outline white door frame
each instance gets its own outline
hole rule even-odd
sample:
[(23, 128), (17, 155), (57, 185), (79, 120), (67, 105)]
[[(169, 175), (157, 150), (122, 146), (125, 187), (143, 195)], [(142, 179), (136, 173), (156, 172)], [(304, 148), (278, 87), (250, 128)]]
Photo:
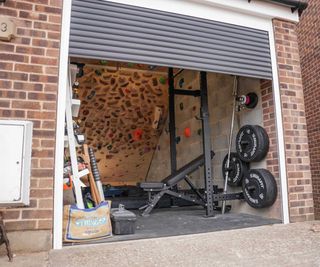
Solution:
[[(280, 7), (266, 2), (259, 1), (248, 4), (248, 1), (240, 0), (235, 1), (230, 7), (230, 3), (222, 4), (230, 1), (206, 0), (197, 1), (193, 0), (135, 0), (133, 4), (132, 0), (114, 0), (114, 2), (132, 4), (172, 12), (206, 18), (211, 18), (218, 21), (229, 23), (236, 22), (240, 25), (265, 30), (269, 32), (269, 37), (271, 54), (273, 81), (273, 93), (275, 108), (280, 174), (282, 213), (282, 221), (284, 224), (289, 223), (289, 216), (288, 195), (284, 140), (281, 102), (276, 54), (272, 21), (272, 17), (280, 17), (285, 20), (294, 21), (298, 20), (297, 14), (292, 14), (289, 8)], [(69, 44), (71, 10), (72, 0), (64, 0), (63, 5), (60, 50), (59, 73), (57, 105), (56, 135), (55, 158), (54, 185), (54, 206), (53, 229), (53, 249), (62, 249), (63, 207), (63, 174), (65, 111), (67, 83)], [(164, 1), (168, 1), (168, 5), (163, 4)]]
[(63, 3), (63, 8), (61, 28), (60, 54), (59, 57), (59, 73), (58, 82), (57, 103), (56, 128), (55, 162), (54, 160), (54, 201), (53, 224), (53, 249), (61, 249), (62, 247), (63, 212), (63, 185), (64, 151), (64, 139), (65, 119), (66, 97), (67, 87), (68, 83), (69, 41), (70, 30), (71, 10), (72, 0), (65, 0)]

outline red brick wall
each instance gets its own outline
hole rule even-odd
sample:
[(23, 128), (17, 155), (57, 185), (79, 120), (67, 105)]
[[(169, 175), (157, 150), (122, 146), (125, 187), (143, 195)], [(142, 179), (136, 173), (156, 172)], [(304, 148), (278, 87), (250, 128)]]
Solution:
[(320, 1), (308, 0), (309, 5), (302, 15), (298, 27), (299, 46), (301, 62), (303, 84), (304, 86), (304, 95), (306, 106), (306, 113), (308, 134), (309, 142), (313, 191), (316, 219), (320, 219), (320, 113), (319, 109), (320, 99), (320, 37), (319, 33), (320, 25)]
[(310, 165), (308, 139), (307, 135), (306, 118), (302, 83), (296, 26), (294, 23), (278, 20), (273, 21), (274, 28), (278, 67), (283, 120), (287, 173), (289, 197), (289, 204), (290, 218), (292, 222), (308, 220), (312, 220), (314, 216), (313, 200)]
[(31, 202), (29, 207), (8, 209), (4, 215), (7, 230), (43, 229), (52, 229), (53, 201), (53, 176), (55, 133), (56, 103), (57, 91), (60, 32), (61, 11), (62, 0), (7, 0), (4, 4), (0, 4), (0, 14), (11, 18), (17, 23), (17, 36), (10, 42), (0, 42), (0, 119), (32, 120), (34, 124), (32, 151), (31, 192)]

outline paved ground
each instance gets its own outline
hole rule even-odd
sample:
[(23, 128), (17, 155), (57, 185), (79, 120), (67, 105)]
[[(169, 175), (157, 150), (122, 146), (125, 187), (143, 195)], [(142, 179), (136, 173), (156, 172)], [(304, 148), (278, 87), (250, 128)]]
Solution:
[(141, 266), (145, 267), (152, 266), (244, 266), (263, 266), (298, 266), (320, 266), (320, 220), (319, 222), (301, 223), (286, 225), (276, 225), (201, 234), (172, 237), (150, 239), (93, 245), (69, 247), (59, 251), (51, 251), (48, 258), (46, 253), (42, 253), (26, 255), (18, 255), (14, 260), (13, 264), (7, 263), (6, 258), (0, 256), (0, 266), (21, 266), (25, 267), (44, 266), (64, 267), (71, 266), (115, 266), (119, 267), (126, 266)]

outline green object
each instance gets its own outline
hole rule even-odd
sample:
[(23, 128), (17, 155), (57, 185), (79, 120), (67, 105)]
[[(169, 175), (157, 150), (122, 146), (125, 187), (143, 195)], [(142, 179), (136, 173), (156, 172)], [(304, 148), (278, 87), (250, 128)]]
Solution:
[(184, 104), (181, 102), (179, 106), (180, 106), (180, 110), (183, 110), (184, 108)]
[(111, 144), (107, 146), (107, 149), (110, 150), (112, 149), (112, 145)]
[(132, 63), (128, 63), (127, 66), (129, 67), (133, 67), (135, 65)]
[(160, 77), (159, 80), (160, 83), (162, 84), (166, 84), (167, 79), (164, 77)]
[(202, 133), (202, 129), (198, 129), (197, 133), (199, 134), (197, 135), (201, 135)]
[(87, 206), (89, 209), (94, 207), (93, 203), (90, 201), (91, 202), (87, 201)]
[(101, 74), (103, 73), (99, 70), (95, 70), (95, 74), (99, 76), (103, 75)]
[(102, 65), (107, 65), (109, 63), (105, 60), (101, 60), (100, 63)]

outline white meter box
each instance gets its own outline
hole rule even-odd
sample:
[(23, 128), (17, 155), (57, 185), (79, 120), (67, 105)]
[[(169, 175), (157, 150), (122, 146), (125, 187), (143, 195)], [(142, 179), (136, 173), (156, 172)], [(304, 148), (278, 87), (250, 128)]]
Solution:
[(29, 121), (5, 120), (0, 120), (0, 206), (16, 206), (29, 205), (30, 183), (31, 158), (32, 144), (32, 133), (33, 123)]

